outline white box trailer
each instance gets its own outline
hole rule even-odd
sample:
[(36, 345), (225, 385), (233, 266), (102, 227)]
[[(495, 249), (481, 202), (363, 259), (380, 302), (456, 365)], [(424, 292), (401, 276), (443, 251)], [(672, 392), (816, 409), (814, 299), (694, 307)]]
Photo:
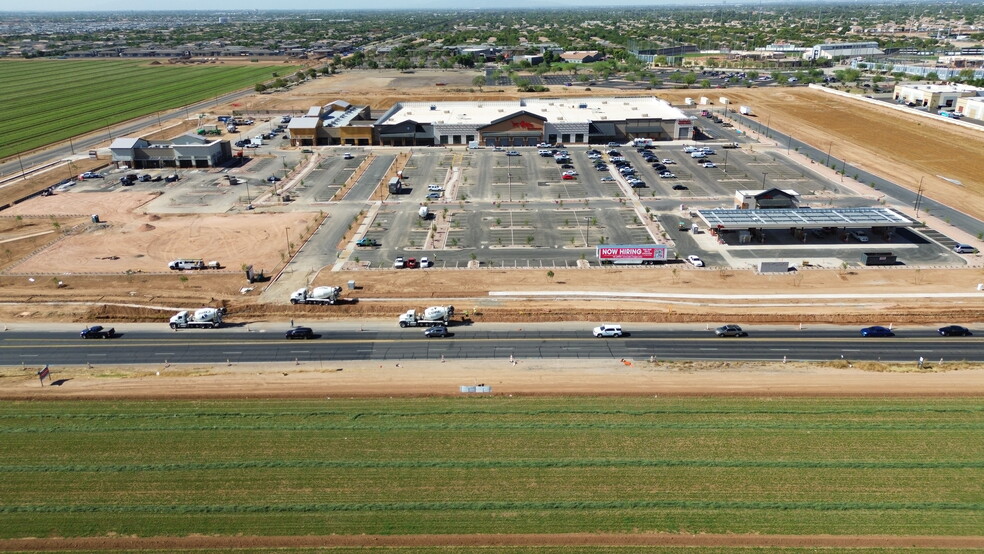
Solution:
[(599, 245), (596, 249), (597, 258), (601, 264), (626, 265), (649, 265), (666, 262), (668, 247), (664, 245), (649, 244), (651, 245)]

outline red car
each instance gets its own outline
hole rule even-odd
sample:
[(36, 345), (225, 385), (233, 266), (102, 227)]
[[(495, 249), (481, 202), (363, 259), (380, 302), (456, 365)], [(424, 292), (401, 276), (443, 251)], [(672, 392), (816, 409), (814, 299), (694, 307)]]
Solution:
[(563, 180), (574, 180), (577, 178), (573, 175), (567, 174), (562, 175), (562, 177)]
[(411, 257), (406, 260), (406, 268), (418, 268), (419, 264), (416, 258)]

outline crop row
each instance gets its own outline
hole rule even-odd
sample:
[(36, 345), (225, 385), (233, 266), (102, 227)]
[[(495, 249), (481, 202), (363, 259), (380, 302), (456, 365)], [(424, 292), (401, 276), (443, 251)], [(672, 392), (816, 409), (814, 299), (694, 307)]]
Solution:
[(618, 467), (647, 468), (687, 467), (698, 468), (763, 468), (840, 469), (984, 469), (984, 460), (915, 461), (911, 460), (866, 461), (856, 460), (759, 460), (681, 459), (621, 459), (455, 460), (285, 460), (281, 459), (222, 462), (92, 465), (53, 465), (45, 464), (0, 466), (0, 473), (44, 473), (67, 472), (73, 473), (207, 471), (221, 471), (239, 469), (285, 468), (296, 469), (345, 469), (358, 468), (373, 469), (444, 468), (448, 469), (565, 468), (614, 468)]
[(442, 511), (569, 510), (665, 509), (710, 510), (791, 510), (828, 511), (917, 511), (922, 510), (984, 512), (984, 503), (926, 502), (755, 502), (657, 500), (611, 501), (501, 502), (476, 501), (472, 502), (332, 503), (289, 505), (173, 505), (169, 504), (151, 505), (146, 504), (136, 505), (103, 504), (97, 505), (34, 505), (22, 506), (0, 505), (0, 513), (111, 513), (118, 514), (141, 513), (165, 514), (252, 513), (322, 513), (352, 511)]

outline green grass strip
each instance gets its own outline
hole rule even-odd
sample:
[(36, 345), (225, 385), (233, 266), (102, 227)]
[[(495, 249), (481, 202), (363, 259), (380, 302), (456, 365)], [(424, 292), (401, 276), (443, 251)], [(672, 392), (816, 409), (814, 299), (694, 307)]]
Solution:
[(302, 469), (403, 469), (426, 468), (450, 469), (567, 468), (636, 468), (659, 467), (750, 468), (839, 469), (984, 469), (984, 460), (970, 461), (870, 461), (770, 460), (678, 460), (638, 459), (562, 459), (558, 460), (484, 460), (466, 461), (444, 460), (402, 460), (390, 461), (368, 460), (287, 460), (142, 464), (82, 465), (24, 465), (0, 466), (0, 473), (59, 473), (167, 472), (172, 471), (216, 471), (271, 468)]
[(535, 502), (511, 501), (434, 502), (410, 502), (334, 503), (283, 505), (48, 505), (0, 506), (0, 514), (37, 513), (200, 514), (301, 513), (408, 511), (494, 511), (517, 510), (543, 511), (548, 510), (676, 509), (699, 510), (750, 510), (861, 511), (984, 511), (984, 503), (927, 502), (755, 502), (667, 500), (637, 501), (547, 501)]
[(771, 422), (705, 422), (573, 423), (552, 422), (548, 423), (509, 423), (505, 422), (405, 424), (382, 425), (299, 424), (243, 425), (113, 426), (85, 426), (79, 425), (0, 428), (0, 434), (31, 433), (132, 432), (160, 432), (164, 431), (183, 432), (247, 431), (431, 431), (442, 430), (583, 430), (598, 429), (611, 430), (634, 429), (657, 430), (714, 430), (737, 429), (764, 430), (865, 431), (909, 431), (984, 430), (984, 422), (930, 422), (924, 423), (902, 422), (849, 422), (845, 423), (803, 422), (777, 423)]

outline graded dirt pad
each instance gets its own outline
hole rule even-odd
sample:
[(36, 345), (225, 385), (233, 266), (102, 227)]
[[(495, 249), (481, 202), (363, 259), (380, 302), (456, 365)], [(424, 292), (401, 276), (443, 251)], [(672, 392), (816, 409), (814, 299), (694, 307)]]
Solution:
[(7, 269), (12, 273), (87, 273), (166, 272), (168, 262), (176, 258), (197, 258), (220, 261), (225, 268), (239, 272), (243, 263), (271, 269), (280, 265), (285, 248), (282, 237), (286, 228), (295, 236), (304, 236), (306, 228), (312, 227), (316, 214), (300, 212), (288, 213), (230, 215), (196, 214), (163, 217), (145, 213), (142, 208), (157, 195), (124, 190), (111, 192), (66, 193), (19, 204), (5, 211), (5, 215), (51, 215), (60, 216), (97, 214), (103, 223), (88, 225), (65, 237), (28, 259)]
[(851, 548), (891, 548), (906, 549), (919, 548), (976, 549), (984, 548), (984, 537), (933, 536), (843, 535), (818, 535), (692, 534), (649, 533), (626, 534), (593, 533), (569, 533), (565, 534), (506, 534), (376, 535), (282, 536), (262, 537), (254, 536), (220, 537), (193, 536), (183, 537), (36, 539), (0, 540), (0, 550), (90, 550), (94, 551), (113, 550), (279, 549), (360, 547), (365, 548), (429, 548), (584, 547), (618, 546), (631, 547), (708, 547)]

